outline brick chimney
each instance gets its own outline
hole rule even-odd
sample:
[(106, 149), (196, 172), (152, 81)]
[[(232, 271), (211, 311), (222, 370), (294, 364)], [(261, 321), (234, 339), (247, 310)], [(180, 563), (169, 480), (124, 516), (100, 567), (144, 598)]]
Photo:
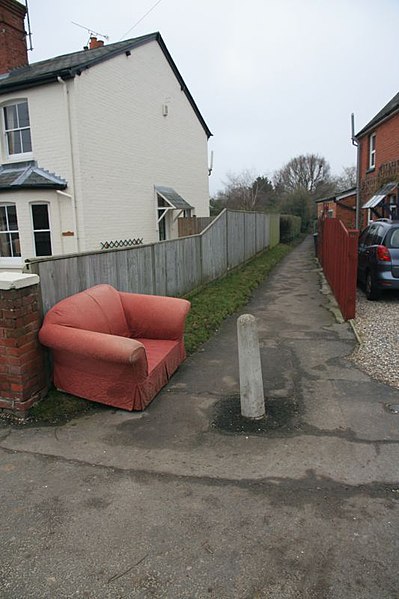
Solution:
[(104, 46), (104, 41), (102, 40), (98, 40), (97, 37), (93, 36), (91, 36), (90, 39), (89, 49), (92, 49)]
[(26, 34), (24, 24), (26, 9), (21, 3), (16, 0), (0, 0), (0, 74), (6, 73), (18, 67), (24, 66), (28, 64), (27, 48), (26, 41)]

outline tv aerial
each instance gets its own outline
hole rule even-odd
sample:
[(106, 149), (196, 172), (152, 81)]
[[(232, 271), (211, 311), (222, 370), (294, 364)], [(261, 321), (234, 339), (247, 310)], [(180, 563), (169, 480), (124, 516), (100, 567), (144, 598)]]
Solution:
[(83, 25), (73, 21), (71, 21), (74, 25), (79, 27), (87, 31), (89, 35), (89, 37), (95, 36), (97, 37), (101, 37), (108, 41), (109, 39), (109, 35), (104, 34), (94, 31), (94, 30)]
[(32, 34), (30, 22), (29, 9), (28, 4), (28, 0), (25, 0), (26, 15), (27, 21), (27, 30), (26, 35), (28, 40), (27, 49), (31, 51), (32, 49), (33, 51), (32, 38)]

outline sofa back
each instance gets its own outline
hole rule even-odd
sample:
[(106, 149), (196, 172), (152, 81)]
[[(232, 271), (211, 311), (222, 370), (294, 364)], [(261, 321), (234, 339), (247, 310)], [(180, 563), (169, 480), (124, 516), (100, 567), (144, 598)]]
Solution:
[(129, 336), (129, 330), (119, 292), (109, 285), (104, 284), (95, 286), (84, 291), (73, 295), (57, 303), (50, 309), (45, 318), (46, 324), (55, 324), (103, 333), (127, 337)]

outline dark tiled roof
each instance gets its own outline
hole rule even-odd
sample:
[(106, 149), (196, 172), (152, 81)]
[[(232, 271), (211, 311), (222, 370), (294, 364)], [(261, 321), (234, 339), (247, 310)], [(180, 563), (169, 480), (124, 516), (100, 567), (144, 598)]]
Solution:
[(333, 195), (321, 198), (316, 200), (315, 203), (318, 203), (330, 201), (335, 201), (338, 199), (344, 199), (340, 196), (348, 196), (356, 193), (356, 187), (352, 187), (352, 188), (337, 192)]
[(0, 94), (21, 90), (56, 81), (59, 76), (65, 79), (73, 78), (84, 70), (118, 55), (132, 50), (153, 41), (157, 41), (161, 48), (168, 62), (180, 84), (181, 89), (185, 94), (208, 137), (212, 135), (173, 60), (159, 32), (156, 32), (139, 37), (91, 49), (76, 52), (52, 58), (15, 69), (9, 73), (0, 76)]
[(161, 186), (155, 186), (156, 192), (160, 194), (164, 198), (177, 209), (184, 210), (190, 209), (193, 207), (180, 196), (173, 188)]
[(399, 109), (399, 93), (397, 93), (386, 105), (362, 130), (357, 133), (356, 137), (360, 137), (372, 129), (380, 122), (393, 113)]
[(48, 59), (22, 67), (15, 69), (4, 76), (0, 76), (0, 93), (22, 87), (27, 87), (52, 80), (56, 80), (57, 76), (73, 77), (81, 71), (123, 52), (132, 49), (150, 41), (156, 40), (157, 33), (144, 36), (88, 50), (84, 50)]
[(68, 183), (63, 179), (54, 174), (47, 171), (37, 166), (37, 162), (32, 161), (23, 162), (5, 165), (0, 165), (0, 191), (6, 191), (22, 189), (65, 189)]

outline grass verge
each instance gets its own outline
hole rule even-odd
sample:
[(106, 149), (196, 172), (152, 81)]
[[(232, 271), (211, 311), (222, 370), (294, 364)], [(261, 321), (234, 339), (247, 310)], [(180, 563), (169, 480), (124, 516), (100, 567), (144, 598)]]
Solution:
[[(192, 354), (216, 331), (226, 317), (234, 313), (248, 301), (254, 290), (267, 276), (274, 266), (280, 262), (304, 237), (300, 237), (290, 245), (280, 244), (256, 257), (249, 262), (218, 280), (211, 283), (196, 291), (185, 296), (190, 301), (192, 306), (186, 322), (185, 333), (185, 342), (187, 353)], [(43, 425), (62, 424), (83, 413), (94, 410), (103, 409), (110, 409), (105, 406), (60, 392), (53, 388), (44, 399), (32, 407), (29, 411), (28, 417), (22, 424), (39, 424)]]
[(280, 244), (265, 252), (220, 279), (211, 283), (197, 291), (185, 296), (191, 303), (191, 308), (186, 322), (185, 333), (185, 345), (188, 354), (194, 353), (205, 341), (209, 339), (225, 318), (235, 312), (247, 302), (255, 289), (267, 276), (274, 266), (282, 260), (292, 249), (292, 245)]

